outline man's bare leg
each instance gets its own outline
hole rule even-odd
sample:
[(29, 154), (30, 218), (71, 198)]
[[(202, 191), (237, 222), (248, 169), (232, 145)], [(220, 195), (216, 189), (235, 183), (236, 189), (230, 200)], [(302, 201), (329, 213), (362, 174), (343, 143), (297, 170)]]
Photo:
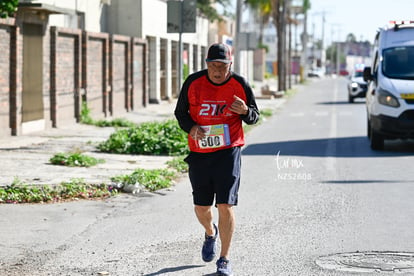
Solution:
[(235, 218), (233, 210), (232, 205), (226, 204), (217, 204), (218, 211), (219, 215), (219, 221), (218, 225), (221, 242), (221, 252), (220, 257), (225, 257), (225, 259), (229, 259), (228, 258), (231, 242), (235, 227)]

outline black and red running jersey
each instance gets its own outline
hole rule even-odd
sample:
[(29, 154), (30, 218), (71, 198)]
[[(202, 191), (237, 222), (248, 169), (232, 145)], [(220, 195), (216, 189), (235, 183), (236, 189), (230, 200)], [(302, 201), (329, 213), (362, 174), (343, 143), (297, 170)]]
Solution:
[[(205, 129), (207, 136), (204, 140), (196, 141), (188, 134), (188, 143), (190, 151), (205, 153), (232, 147), (245, 145), (244, 136), (242, 125), (242, 120), (247, 124), (253, 124), (257, 122), (259, 117), (259, 112), (257, 107), (252, 89), (245, 79), (232, 71), (230, 77), (223, 84), (215, 84), (209, 80), (207, 70), (203, 70), (190, 75), (184, 83), (180, 93), (175, 111), (175, 115), (181, 128), (188, 133), (194, 125), (199, 125)], [(234, 95), (244, 100), (249, 109), (247, 115), (240, 115), (229, 110), (229, 108), (234, 101)]]

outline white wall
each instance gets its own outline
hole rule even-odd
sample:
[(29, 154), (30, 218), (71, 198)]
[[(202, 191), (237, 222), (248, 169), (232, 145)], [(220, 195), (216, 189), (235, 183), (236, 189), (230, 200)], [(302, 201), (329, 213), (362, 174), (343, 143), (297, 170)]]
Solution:
[[(142, 0), (142, 8), (143, 12), (142, 17), (142, 37), (151, 36), (156, 36), (172, 40), (179, 41), (179, 35), (172, 33), (167, 33), (167, 2), (162, 0), (154, 0), (150, 1), (146, 0)], [(182, 36), (183, 43), (197, 44), (201, 46), (208, 46), (208, 30), (209, 24), (208, 20), (200, 17), (198, 17), (196, 27), (196, 33), (184, 33)]]
[[(101, 32), (101, 17), (104, 4), (101, 4), (101, 0), (43, 0), (38, 2), (40, 2), (45, 4), (52, 5), (57, 7), (80, 12), (85, 13), (85, 30), (93, 32)], [(72, 15), (60, 14), (52, 14), (49, 18), (49, 24), (52, 26), (68, 27), (73, 28), (78, 28), (77, 24), (77, 20), (76, 16)]]
[[(149, 44), (149, 67), (150, 71), (149, 78), (149, 89), (150, 101), (159, 102), (161, 99), (160, 83), (161, 73), (160, 55), (161, 45), (161, 40), (166, 40), (168, 50), (167, 54), (170, 55), (170, 51), (171, 41), (179, 42), (179, 33), (167, 33), (167, 0), (111, 0), (110, 5), (102, 4), (100, 0), (42, 0), (43, 3), (70, 10), (84, 13), (85, 17), (85, 30), (93, 32), (105, 32), (141, 38), (147, 40)], [(201, 47), (208, 47), (209, 22), (207, 18), (197, 17), (196, 22), (196, 33), (182, 33), (182, 44), (189, 44), (188, 61), (190, 69), (190, 73), (201, 68), (204, 68), (204, 64), (198, 64), (198, 68), (193, 68), (193, 47), (196, 46), (200, 55), (204, 55), (201, 51)], [(82, 26), (77, 26), (77, 17), (75, 12), (70, 15), (51, 15), (49, 19), (49, 24), (53, 26), (57, 26), (73, 28), (79, 28)], [(169, 98), (177, 91), (172, 91), (171, 80), (168, 80), (164, 93)], [(165, 76), (171, 76), (171, 60), (167, 60)]]

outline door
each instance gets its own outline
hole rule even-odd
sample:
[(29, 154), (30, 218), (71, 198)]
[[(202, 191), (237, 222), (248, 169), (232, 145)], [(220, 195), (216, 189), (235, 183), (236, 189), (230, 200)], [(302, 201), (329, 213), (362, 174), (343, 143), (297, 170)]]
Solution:
[(35, 24), (23, 24), (23, 74), (22, 87), (23, 91), (22, 94), (22, 122), (24, 123), (37, 121), (41, 123), (41, 128), (44, 129), (44, 117), (43, 92), (43, 64), (42, 60), (43, 56), (42, 44), (43, 34), (43, 26)]

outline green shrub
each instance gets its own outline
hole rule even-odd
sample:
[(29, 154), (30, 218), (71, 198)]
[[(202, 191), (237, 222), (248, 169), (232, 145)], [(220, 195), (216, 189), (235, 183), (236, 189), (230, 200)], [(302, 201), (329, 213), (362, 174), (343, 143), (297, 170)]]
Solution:
[(79, 199), (83, 199), (106, 198), (117, 193), (112, 188), (104, 184), (96, 185), (87, 184), (83, 179), (73, 179), (68, 182), (64, 182), (57, 186), (45, 185), (29, 185), (21, 181), (17, 178), (15, 178), (12, 184), (4, 187), (0, 187), (0, 203), (44, 203), (64, 201)]
[(160, 169), (146, 170), (141, 168), (135, 170), (132, 174), (128, 175), (121, 175), (110, 178), (112, 182), (119, 184), (117, 186), (121, 187), (129, 185), (133, 185), (138, 184), (150, 191), (155, 191), (163, 188), (167, 188), (171, 186), (174, 178), (175, 178), (176, 174), (170, 170), (164, 169)]
[(171, 119), (163, 122), (146, 122), (132, 128), (118, 130), (111, 135), (108, 140), (103, 142), (98, 145), (98, 150), (105, 152), (129, 154), (162, 155), (182, 155), (188, 153), (187, 140), (187, 134), (181, 130), (176, 120)]
[(84, 124), (88, 124), (92, 125), (94, 121), (91, 117), (90, 114), (91, 112), (89, 108), (88, 107), (86, 102), (82, 102), (82, 105), (80, 115), (80, 122)]
[(184, 160), (184, 158), (187, 156), (185, 155), (181, 156), (178, 156), (173, 159), (174, 160), (168, 161), (167, 160), (167, 165), (171, 168), (172, 168), (178, 172), (179, 172), (183, 173), (188, 172), (188, 165)]
[(76, 166), (79, 167), (90, 167), (104, 162), (104, 160), (88, 156), (81, 153), (76, 152), (74, 153), (58, 153), (56, 154), (49, 160), (52, 164), (57, 165), (62, 165), (74, 167)]
[(123, 118), (117, 118), (110, 121), (106, 120), (102, 120), (94, 121), (94, 123), (93, 124), (99, 127), (135, 127), (138, 125), (134, 123)]

